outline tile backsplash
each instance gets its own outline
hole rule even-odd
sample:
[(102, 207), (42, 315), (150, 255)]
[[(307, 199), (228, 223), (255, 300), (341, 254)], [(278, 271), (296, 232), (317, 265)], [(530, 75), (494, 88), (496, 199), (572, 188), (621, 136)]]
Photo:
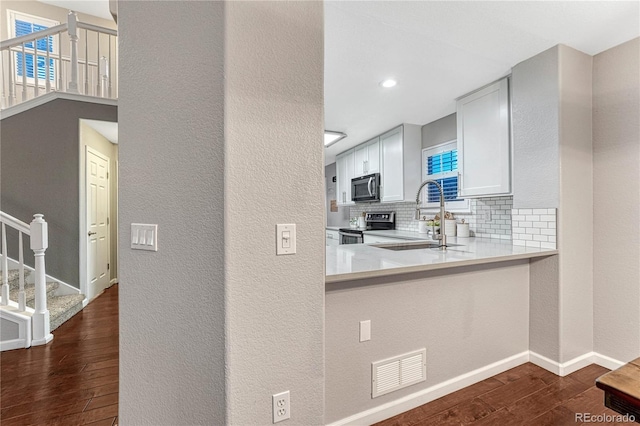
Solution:
[[(494, 197), (470, 200), (471, 213), (453, 213), (458, 220), (463, 219), (470, 225), (470, 236), (501, 239), (511, 239), (512, 235), (511, 222), (512, 196), (505, 197)], [(415, 206), (413, 202), (383, 204), (378, 203), (366, 204), (359, 204), (350, 208), (350, 217), (359, 216), (363, 212), (396, 211), (396, 230), (418, 232), (418, 221), (414, 220)]]
[(547, 209), (512, 209), (513, 235), (513, 244), (522, 246), (555, 249), (556, 245), (557, 226), (556, 217), (557, 216), (555, 207)]

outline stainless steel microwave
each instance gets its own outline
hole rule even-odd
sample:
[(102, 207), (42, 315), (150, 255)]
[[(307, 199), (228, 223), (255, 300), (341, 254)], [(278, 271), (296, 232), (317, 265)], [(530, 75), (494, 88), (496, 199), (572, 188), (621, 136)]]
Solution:
[(352, 201), (357, 202), (380, 202), (380, 173), (375, 173), (373, 174), (367, 175), (351, 179), (351, 193)]

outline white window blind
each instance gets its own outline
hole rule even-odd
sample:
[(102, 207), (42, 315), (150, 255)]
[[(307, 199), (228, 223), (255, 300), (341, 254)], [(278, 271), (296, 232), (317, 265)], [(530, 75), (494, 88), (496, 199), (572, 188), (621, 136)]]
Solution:
[[(436, 146), (423, 149), (422, 154), (422, 177), (423, 181), (428, 179), (437, 181), (442, 187), (445, 199), (445, 206), (447, 211), (458, 212), (469, 212), (469, 201), (458, 198), (458, 172), (457, 149), (457, 141), (453, 140)], [(439, 192), (435, 185), (429, 185), (424, 188), (422, 196), (423, 206), (427, 208), (439, 208)]]

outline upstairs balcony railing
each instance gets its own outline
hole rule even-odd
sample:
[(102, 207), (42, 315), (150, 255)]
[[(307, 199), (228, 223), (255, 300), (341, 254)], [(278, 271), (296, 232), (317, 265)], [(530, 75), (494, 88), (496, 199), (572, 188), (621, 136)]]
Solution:
[(0, 109), (4, 109), (54, 91), (117, 99), (117, 30), (110, 29), (78, 21), (77, 13), (70, 11), (67, 22), (43, 30), (0, 42), (1, 75), (2, 77)]

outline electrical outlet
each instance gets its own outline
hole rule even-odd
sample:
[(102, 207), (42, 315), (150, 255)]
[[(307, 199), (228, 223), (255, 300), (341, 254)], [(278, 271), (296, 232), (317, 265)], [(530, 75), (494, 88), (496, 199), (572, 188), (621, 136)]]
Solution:
[(480, 210), (480, 218), (486, 223), (487, 223), (492, 221), (491, 214), (491, 210)]
[(272, 395), (273, 413), (273, 424), (290, 418), (290, 392), (288, 391), (287, 391)]

